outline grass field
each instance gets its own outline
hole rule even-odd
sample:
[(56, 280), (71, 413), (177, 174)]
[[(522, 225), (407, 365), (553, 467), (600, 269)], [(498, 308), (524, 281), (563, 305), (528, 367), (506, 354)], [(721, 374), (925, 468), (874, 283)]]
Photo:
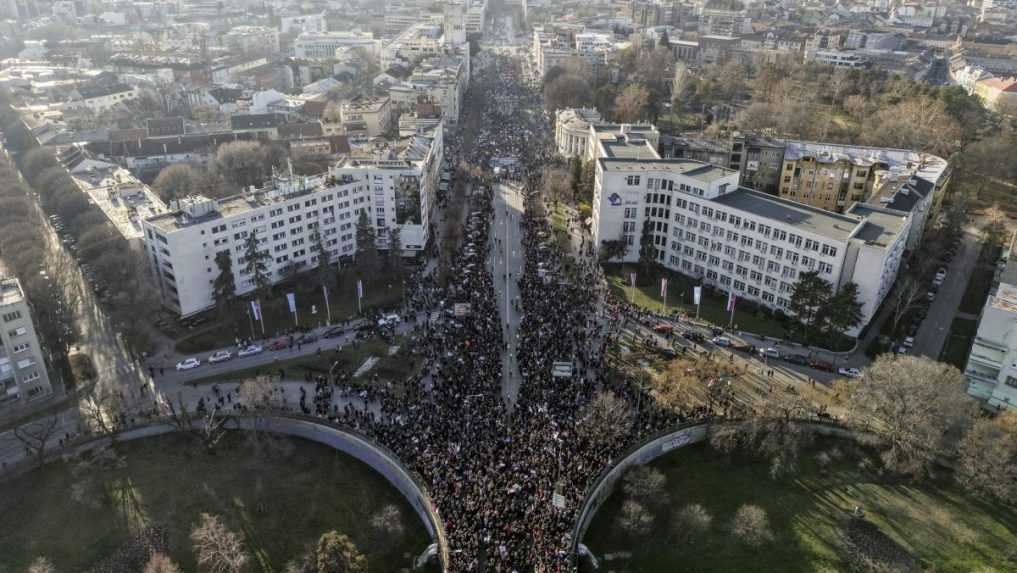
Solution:
[[(0, 572), (22, 572), (37, 555), (49, 556), (58, 571), (81, 571), (112, 552), (141, 527), (158, 522), (169, 530), (171, 556), (187, 571), (196, 571), (188, 534), (202, 511), (221, 515), (232, 529), (242, 534), (246, 547), (270, 568), (257, 570), (279, 571), (322, 533), (334, 529), (348, 535), (369, 558), (370, 571), (388, 573), (409, 566), (409, 555), (418, 555), (429, 543), (425, 529), (405, 499), (379, 475), (358, 460), (311, 442), (281, 438), (271, 455), (253, 453), (242, 435), (231, 435), (215, 455), (208, 455), (175, 434), (116, 446), (126, 457), (127, 467), (115, 470), (92, 469), (76, 478), (67, 464), (56, 463), (7, 483), (0, 501)], [(388, 504), (398, 506), (404, 531), (399, 537), (382, 534), (368, 525), (372, 516)], [(73, 484), (90, 482), (82, 502), (71, 496)]]
[[(293, 314), (289, 312), (285, 293), (295, 292), (298, 319), (300, 326), (319, 326), (327, 323), (327, 312), (321, 287), (303, 285), (299, 288), (276, 287), (273, 298), (261, 301), (265, 331), (269, 336), (295, 327)], [(236, 338), (251, 338), (251, 321), (247, 313), (249, 302), (241, 302), (236, 309), (232, 318), (224, 321), (222, 315), (213, 310), (207, 313), (207, 326), (198, 328), (195, 333), (181, 337), (176, 343), (176, 350), (184, 355), (208, 351), (234, 344)], [(401, 304), (403, 293), (402, 279), (394, 277), (391, 282), (377, 281), (375, 285), (364, 284), (363, 311), (390, 308)], [(356, 281), (351, 272), (341, 283), (341, 289), (329, 288), (329, 302), (334, 323), (358, 316)], [(261, 324), (254, 324), (256, 338), (261, 338)]]
[[(918, 558), (928, 571), (963, 573), (1017, 571), (1017, 561), (1006, 561), (1017, 542), (1017, 513), (1007, 512), (963, 495), (954, 484), (932, 482), (914, 486), (882, 477), (861, 463), (869, 458), (848, 442), (830, 439), (819, 443), (797, 476), (776, 480), (769, 478), (767, 463), (741, 459), (729, 460), (703, 445), (690, 446), (651, 463), (667, 475), (668, 501), (647, 505), (656, 517), (650, 535), (634, 539), (614, 525), (625, 494), (617, 490), (605, 503), (586, 534), (585, 543), (597, 556), (624, 551), (633, 553), (630, 559), (601, 566), (603, 570), (666, 573), (677, 571), (716, 572), (837, 572), (850, 570), (842, 558), (843, 528), (853, 507), (862, 506), (866, 520)], [(759, 549), (752, 549), (734, 540), (726, 528), (738, 506), (748, 503), (759, 505), (767, 511), (775, 541)], [(709, 531), (693, 545), (677, 540), (673, 533), (672, 512), (691, 503), (701, 503), (714, 517)], [(820, 451), (831, 452), (835, 446), (844, 455), (822, 472), (815, 456)]]
[(940, 357), (941, 361), (948, 363), (963, 371), (965, 367), (968, 355), (978, 328), (978, 321), (959, 318), (955, 318), (951, 325), (950, 331)]

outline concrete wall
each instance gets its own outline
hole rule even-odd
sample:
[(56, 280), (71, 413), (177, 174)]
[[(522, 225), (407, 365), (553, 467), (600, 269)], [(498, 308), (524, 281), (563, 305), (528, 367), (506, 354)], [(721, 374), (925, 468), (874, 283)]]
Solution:
[[(390, 452), (363, 435), (316, 418), (297, 416), (277, 415), (258, 421), (259, 429), (313, 441), (343, 452), (367, 464), (379, 473), (404, 495), (420, 518), (437, 548), (437, 552), (443, 571), (448, 561), (449, 550), (443, 522), (437, 513), (424, 485)], [(164, 422), (123, 431), (115, 437), (115, 441), (124, 442), (164, 435), (177, 430), (171, 425)], [(107, 446), (113, 442), (111, 438), (105, 437), (89, 441), (74, 448), (73, 452), (77, 454)], [(254, 428), (255, 418), (236, 418), (240, 428), (247, 430)]]
[[(710, 425), (714, 422), (705, 421), (685, 424), (652, 437), (642, 443), (631, 448), (613, 465), (603, 471), (586, 494), (573, 531), (573, 553), (577, 554), (587, 529), (597, 512), (613, 491), (616, 484), (625, 474), (632, 467), (646, 464), (676, 449), (703, 441), (708, 437)], [(813, 427), (814, 431), (822, 435), (854, 439), (858, 437), (857, 433), (836, 425), (802, 421)]]

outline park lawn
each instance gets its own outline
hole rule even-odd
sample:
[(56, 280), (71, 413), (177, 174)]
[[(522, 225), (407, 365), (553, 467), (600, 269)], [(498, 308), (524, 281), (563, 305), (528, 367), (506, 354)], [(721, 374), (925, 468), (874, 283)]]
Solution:
[[(879, 477), (872, 469), (862, 469), (860, 459), (873, 459), (848, 442), (825, 438), (803, 461), (799, 475), (775, 480), (769, 478), (768, 463), (737, 458), (730, 460), (703, 445), (689, 446), (650, 463), (667, 475), (668, 499), (646, 505), (656, 518), (650, 535), (634, 539), (615, 525), (624, 494), (618, 489), (611, 495), (593, 522), (583, 542), (597, 555), (625, 551), (633, 553), (622, 569), (650, 573), (680, 571), (715, 572), (836, 572), (850, 570), (843, 560), (843, 525), (854, 506), (862, 506), (866, 519), (924, 563), (926, 569), (942, 572), (1015, 571), (1017, 564), (1007, 565), (1006, 555), (1017, 542), (1017, 515), (966, 496), (950, 482), (930, 482), (914, 485)], [(739, 506), (748, 503), (758, 505), (767, 511), (775, 541), (756, 551), (734, 540), (725, 529)], [(710, 531), (693, 545), (677, 541), (672, 534), (671, 515), (678, 509), (692, 503), (701, 503), (714, 518)], [(849, 455), (832, 463), (828, 472), (822, 473), (813, 454), (835, 447)], [(621, 570), (614, 562), (608, 568)]]
[[(261, 301), (266, 336), (273, 336), (298, 325), (289, 309), (285, 293), (294, 292), (297, 306), (297, 320), (302, 327), (323, 326), (327, 321), (327, 312), (322, 289), (314, 279), (307, 278), (296, 285), (277, 285), (273, 290), (273, 297)], [(235, 344), (237, 338), (250, 338), (252, 334), (252, 322), (248, 314), (249, 302), (245, 299), (232, 313), (231, 317), (226, 319), (215, 309), (201, 314), (210, 325), (176, 341), (176, 351), (182, 354), (191, 354), (209, 351)], [(402, 303), (404, 286), (401, 278), (393, 277), (391, 281), (376, 280), (372, 285), (365, 281), (362, 305), (365, 312), (396, 307)], [(333, 324), (359, 316), (357, 297), (356, 280), (351, 271), (342, 278), (340, 288), (329, 288), (329, 299)], [(262, 338), (261, 324), (253, 323), (254, 338)]]
[(941, 361), (952, 365), (963, 371), (966, 365), (967, 358), (978, 329), (978, 321), (961, 318), (954, 318), (949, 334), (940, 357)]
[[(24, 571), (35, 556), (47, 556), (59, 571), (82, 571), (113, 552), (140, 528), (158, 523), (168, 531), (170, 555), (186, 571), (197, 570), (187, 535), (203, 511), (221, 515), (229, 527), (241, 534), (248, 549), (273, 570), (280, 571), (321, 534), (332, 529), (347, 534), (368, 557), (371, 571), (388, 573), (410, 565), (408, 554), (417, 555), (430, 543), (423, 525), (403, 497), (380, 475), (358, 460), (316, 443), (288, 438), (273, 438), (273, 447), (258, 453), (243, 434), (229, 435), (212, 456), (180, 435), (170, 435), (117, 445), (116, 450), (127, 457), (125, 469), (90, 469), (77, 478), (67, 463), (57, 462), (6, 483), (0, 506), (4, 518), (0, 524), (0, 571)], [(398, 538), (377, 532), (368, 525), (370, 517), (389, 504), (398, 507), (405, 532)], [(91, 504), (75, 500), (70, 493), (73, 484), (91, 482), (83, 498)]]
[[(243, 369), (207, 377), (191, 382), (193, 385), (242, 380), (262, 375), (278, 376), (280, 368), (284, 371), (286, 379), (303, 379), (306, 374), (317, 375), (326, 375), (337, 359), (342, 363), (338, 370), (352, 375), (371, 355), (380, 359), (368, 374), (355, 380), (365, 384), (370, 384), (372, 375), (376, 375), (380, 382), (393, 382), (395, 387), (400, 388), (407, 377), (419, 370), (422, 363), (405, 345), (410, 341), (406, 336), (397, 336), (392, 346), (400, 346), (399, 352), (389, 357), (390, 345), (379, 338), (373, 338), (360, 342), (355, 346), (346, 343), (338, 354), (333, 351), (290, 358), (279, 358), (271, 364)], [(287, 350), (275, 351), (282, 357), (286, 356)]]

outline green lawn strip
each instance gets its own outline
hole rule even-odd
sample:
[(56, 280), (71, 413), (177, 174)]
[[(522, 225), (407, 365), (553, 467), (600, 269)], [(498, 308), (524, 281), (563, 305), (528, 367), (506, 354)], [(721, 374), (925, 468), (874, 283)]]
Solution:
[(968, 283), (959, 306), (959, 311), (965, 313), (978, 315), (985, 303), (992, 286), (994, 271), (992, 266), (977, 265), (973, 270), (968, 280)]
[[(275, 287), (272, 298), (261, 300), (265, 331), (269, 336), (298, 326), (309, 327), (324, 325), (327, 321), (327, 311), (323, 291), (313, 279), (306, 279), (297, 285)], [(252, 334), (252, 322), (247, 313), (249, 302), (245, 300), (226, 316), (215, 310), (202, 313), (208, 325), (199, 326), (196, 333), (184, 336), (176, 342), (176, 350), (183, 354), (189, 354), (208, 351), (234, 344), (237, 338), (249, 338)], [(402, 303), (403, 285), (401, 277), (392, 276), (389, 281), (383, 277), (364, 285), (363, 310), (367, 311), (397, 307)], [(341, 280), (339, 288), (329, 288), (329, 305), (331, 309), (333, 323), (353, 318), (359, 315), (356, 280), (351, 272)], [(297, 321), (289, 310), (286, 294), (290, 292), (294, 292), (297, 306)], [(262, 337), (261, 323), (253, 322), (255, 338)]]
[(952, 324), (940, 357), (941, 361), (951, 364), (963, 371), (965, 367), (968, 354), (978, 329), (978, 320), (955, 318)]
[[(324, 532), (333, 529), (349, 535), (369, 559), (372, 572), (391, 572), (410, 566), (403, 553), (419, 554), (429, 543), (425, 529), (402, 496), (381, 476), (356, 459), (311, 442), (286, 438), (273, 440), (271, 452), (261, 454), (246, 444), (247, 435), (230, 435), (213, 456), (180, 436), (166, 436), (117, 445), (117, 450), (126, 455), (127, 467), (117, 470), (91, 470), (76, 477), (67, 465), (59, 462), (6, 483), (0, 506), (5, 518), (0, 525), (0, 571), (25, 571), (33, 558), (44, 554), (53, 561), (58, 571), (81, 571), (116, 550), (140, 524), (161, 523), (168, 531), (171, 557), (186, 571), (196, 570), (188, 534), (202, 512), (218, 514), (245, 539), (249, 548), (278, 572)], [(368, 527), (371, 516), (390, 503), (400, 508), (405, 532), (401, 538), (382, 535)], [(87, 478), (94, 484), (85, 499), (94, 500), (91, 505), (74, 500), (70, 494), (72, 485)]]
[[(827, 472), (822, 472), (815, 458), (817, 452), (835, 447), (847, 453), (856, 449), (847, 442), (825, 439), (804, 456), (799, 475), (771, 480), (766, 463), (737, 456), (731, 460), (704, 445), (688, 446), (651, 463), (667, 475), (668, 499), (647, 504), (656, 519), (650, 535), (637, 539), (619, 530), (615, 521), (625, 494), (617, 489), (605, 503), (586, 534), (585, 542), (596, 555), (631, 550), (632, 558), (624, 563), (628, 570), (650, 573), (682, 570), (708, 572), (743, 571), (847, 571), (841, 556), (843, 547), (842, 526), (855, 505), (863, 507), (867, 519), (934, 570), (954, 572), (999, 571), (1009, 547), (1017, 542), (1014, 525), (1017, 516), (963, 495), (956, 485), (946, 481), (913, 485), (894, 482), (859, 464), (861, 459), (873, 460), (863, 451), (832, 462)], [(760, 550), (749, 549), (734, 541), (726, 529), (738, 506), (749, 502), (767, 510), (775, 540)], [(692, 545), (680, 543), (673, 537), (672, 514), (689, 503), (701, 503), (714, 517), (712, 528), (706, 537)]]

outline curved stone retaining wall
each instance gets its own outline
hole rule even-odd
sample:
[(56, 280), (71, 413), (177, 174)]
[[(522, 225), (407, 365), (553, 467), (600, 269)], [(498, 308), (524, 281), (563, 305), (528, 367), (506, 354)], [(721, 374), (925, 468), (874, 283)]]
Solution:
[[(343, 452), (369, 465), (403, 494), (418, 515), (437, 547), (437, 554), (444, 571), (448, 562), (449, 549), (443, 523), (424, 487), (410, 471), (399, 462), (395, 455), (365, 436), (351, 430), (315, 418), (289, 415), (275, 415), (255, 420), (251, 418), (235, 418), (241, 429), (251, 430), (257, 422), (258, 429), (313, 441)], [(137, 440), (175, 432), (177, 428), (165, 422), (126, 430), (116, 435), (115, 441), (120, 442)], [(109, 437), (91, 440), (72, 449), (78, 453), (110, 445), (115, 440)]]
[[(587, 492), (573, 531), (572, 541), (574, 554), (579, 555), (579, 547), (589, 525), (597, 512), (613, 491), (616, 484), (631, 467), (646, 464), (676, 449), (702, 441), (707, 438), (710, 425), (716, 422), (702, 421), (682, 425), (674, 429), (663, 432), (631, 448), (618, 459), (614, 464), (603, 471)], [(859, 435), (843, 427), (825, 423), (803, 421), (802, 423), (811, 425), (816, 433), (854, 439)]]

